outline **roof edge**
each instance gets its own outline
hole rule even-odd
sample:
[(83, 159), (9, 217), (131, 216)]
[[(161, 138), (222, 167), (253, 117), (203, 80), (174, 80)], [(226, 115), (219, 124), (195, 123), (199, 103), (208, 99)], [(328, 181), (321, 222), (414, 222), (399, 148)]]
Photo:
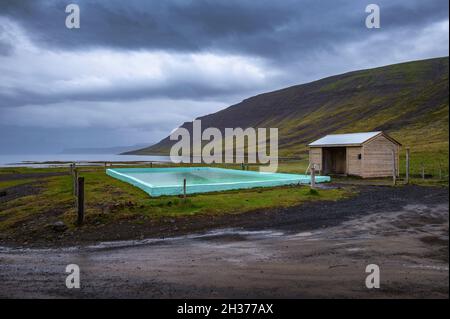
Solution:
[(368, 142), (381, 135), (383, 136), (387, 139), (396, 144), (400, 146), (402, 146), (402, 144), (395, 139), (393, 138), (383, 131), (380, 131), (380, 133), (368, 139), (362, 143), (360, 144), (364, 144)]
[[(333, 144), (325, 144), (311, 145), (315, 142), (327, 136), (332, 135), (339, 135), (341, 134), (329, 134), (322, 137), (306, 145), (308, 147), (318, 148), (319, 147), (335, 147), (356, 146), (361, 146), (376, 138), (380, 136), (384, 136), (387, 139), (391, 141), (391, 142), (400, 146), (402, 146), (402, 144), (395, 139), (393, 138), (383, 131), (377, 131), (379, 132), (375, 135), (360, 143), (353, 143)], [(354, 133), (344, 133), (341, 135), (349, 134), (358, 134), (358, 132)]]

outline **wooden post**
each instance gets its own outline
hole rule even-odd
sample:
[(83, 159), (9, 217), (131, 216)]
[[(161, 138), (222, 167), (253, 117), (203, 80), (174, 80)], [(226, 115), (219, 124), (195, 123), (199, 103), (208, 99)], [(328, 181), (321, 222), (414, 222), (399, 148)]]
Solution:
[(442, 166), (440, 161), (439, 164), (439, 180), (442, 180)]
[(315, 173), (315, 167), (314, 163), (311, 167), (311, 172), (310, 176), (311, 180), (311, 189), (315, 189), (316, 188)]
[(392, 155), (392, 171), (393, 183), (394, 187), (396, 185), (396, 181), (397, 173), (396, 166), (395, 151), (393, 150), (391, 151)]
[(408, 184), (409, 184), (410, 172), (410, 147), (406, 148), (406, 168), (405, 183)]
[(184, 178), (183, 185), (183, 199), (185, 203), (186, 200), (186, 178)]
[(82, 226), (84, 219), (84, 177), (78, 177), (77, 182), (77, 213), (78, 211), (77, 222), (78, 226)]
[(154, 167), (153, 166), (153, 162), (150, 162), (150, 168)]
[(74, 168), (72, 176), (73, 180), (73, 195), (76, 196), (77, 196), (78, 180), (78, 170), (75, 168)]
[(422, 179), (425, 179), (425, 169), (423, 161), (421, 164), (421, 171)]

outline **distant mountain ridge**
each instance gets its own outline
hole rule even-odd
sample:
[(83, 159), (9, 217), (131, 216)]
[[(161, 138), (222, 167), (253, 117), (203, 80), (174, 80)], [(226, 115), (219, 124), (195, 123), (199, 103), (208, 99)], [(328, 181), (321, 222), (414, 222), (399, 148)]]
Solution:
[[(320, 80), (254, 96), (218, 112), (200, 117), (203, 128), (216, 127), (222, 130), (227, 127), (255, 127), (279, 127), (279, 147), (281, 156), (297, 156), (305, 153), (308, 143), (326, 134), (384, 130), (405, 145), (414, 145), (417, 150), (442, 151), (448, 155), (448, 129), (449, 95), (448, 91), (449, 57), (437, 58), (403, 63), (331, 76)], [(155, 145), (126, 153), (129, 154), (168, 154), (174, 142), (167, 137)], [(181, 126), (191, 130), (193, 122), (186, 122)]]
[(63, 154), (118, 154), (134, 150), (138, 148), (149, 147), (147, 146), (152, 144), (150, 143), (146, 144), (137, 144), (129, 146), (123, 146), (107, 147), (101, 148), (103, 147), (81, 148), (69, 148), (65, 149), (60, 153)]

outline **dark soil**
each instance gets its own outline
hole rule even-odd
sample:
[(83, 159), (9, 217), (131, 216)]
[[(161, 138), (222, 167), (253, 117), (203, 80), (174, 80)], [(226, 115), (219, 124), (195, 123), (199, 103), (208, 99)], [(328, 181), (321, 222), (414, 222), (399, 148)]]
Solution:
[(38, 194), (40, 192), (41, 188), (41, 183), (39, 182), (32, 182), (34, 183), (30, 183), (19, 185), (13, 186), (1, 191), (0, 194), (0, 204), (3, 203), (22, 197), (32, 195)]
[(126, 220), (112, 224), (94, 226), (86, 225), (74, 231), (68, 231), (61, 233), (47, 233), (44, 238), (42, 234), (30, 232), (21, 232), (20, 236), (12, 238), (0, 238), (0, 245), (15, 246), (21, 246), (25, 242), (27, 246), (44, 247), (53, 247), (89, 244), (104, 241), (124, 240), (150, 238), (162, 238), (209, 231), (218, 228), (237, 228), (245, 230), (259, 230), (272, 229), (295, 233), (308, 230), (331, 227), (356, 217), (377, 213), (385, 213), (401, 210), (404, 206), (417, 204), (432, 205), (448, 203), (448, 188), (415, 186), (411, 185), (399, 187), (377, 186), (358, 186), (356, 195), (350, 198), (337, 201), (327, 201), (311, 202), (291, 207), (260, 210), (244, 213), (220, 215), (202, 215), (154, 220), (142, 219)]
[(44, 173), (18, 173), (4, 174), (0, 174), (0, 181), (9, 181), (13, 180), (30, 179), (39, 179), (57, 176), (69, 175), (69, 172), (46, 172)]

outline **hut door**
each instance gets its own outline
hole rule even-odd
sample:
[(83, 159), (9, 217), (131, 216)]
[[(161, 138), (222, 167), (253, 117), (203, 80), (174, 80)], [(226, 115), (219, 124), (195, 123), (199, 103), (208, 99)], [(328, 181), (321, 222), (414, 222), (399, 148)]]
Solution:
[(346, 147), (331, 147), (329, 148), (323, 148), (323, 166), (325, 174), (346, 174)]

